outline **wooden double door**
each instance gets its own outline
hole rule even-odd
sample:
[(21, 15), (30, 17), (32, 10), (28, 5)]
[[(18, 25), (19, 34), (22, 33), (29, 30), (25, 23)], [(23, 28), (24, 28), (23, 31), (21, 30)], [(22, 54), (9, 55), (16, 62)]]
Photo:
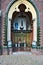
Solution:
[(25, 44), (30, 45), (32, 41), (31, 37), (32, 39), (32, 37), (31, 33), (24, 33), (20, 32), (22, 33), (12, 33), (12, 40), (13, 44), (20, 43), (27, 43)]

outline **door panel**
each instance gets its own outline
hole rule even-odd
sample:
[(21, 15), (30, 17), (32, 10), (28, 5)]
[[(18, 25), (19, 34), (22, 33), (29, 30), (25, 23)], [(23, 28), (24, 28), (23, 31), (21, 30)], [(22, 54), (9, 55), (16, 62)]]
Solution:
[(13, 38), (14, 42), (15, 43), (19, 43), (19, 40), (22, 44), (24, 42), (28, 44), (28, 46), (31, 42), (31, 40), (30, 35), (31, 37), (30, 33), (14, 33), (14, 40)]

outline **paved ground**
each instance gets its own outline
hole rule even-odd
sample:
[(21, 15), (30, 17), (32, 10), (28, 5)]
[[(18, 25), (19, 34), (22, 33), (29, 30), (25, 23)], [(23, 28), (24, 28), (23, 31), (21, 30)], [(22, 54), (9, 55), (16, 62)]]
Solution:
[[(31, 51), (30, 51), (32, 54), (39, 55), (43, 55), (43, 49), (31, 49)], [(3, 49), (3, 55), (7, 55), (8, 54), (8, 50), (7, 49)], [(13, 53), (11, 48), (9, 52), (10, 54)], [(17, 51), (15, 52), (23, 52), (19, 50)], [(29, 49), (28, 51), (22, 51), (25, 52), (29, 52)]]
[[(12, 52), (14, 53), (10, 52), (9, 54), (11, 55), (7, 55), (7, 50), (5, 49), (3, 49), (3, 55), (1, 56), (0, 54), (0, 65), (43, 65), (43, 48), (42, 50), (40, 49), (31, 49), (31, 52), (27, 52), (29, 51), (25, 52), (26, 51), (21, 52)], [(11, 49), (10, 50), (11, 52)]]
[(22, 52), (20, 53), (13, 53), (13, 55), (4, 55), (0, 56), (0, 65), (43, 65), (43, 55), (36, 55), (29, 52), (26, 53), (25, 51), (24, 53)]

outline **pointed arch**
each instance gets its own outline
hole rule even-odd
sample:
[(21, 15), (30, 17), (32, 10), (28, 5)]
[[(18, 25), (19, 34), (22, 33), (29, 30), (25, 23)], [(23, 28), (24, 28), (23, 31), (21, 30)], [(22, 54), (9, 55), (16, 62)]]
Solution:
[[(19, 0), (15, 1), (17, 0), (12, 0), (9, 4), (7, 8), (6, 9), (6, 14), (5, 12), (6, 17), (7, 27), (7, 41), (10, 41), (11, 43), (11, 35), (10, 37), (11, 33), (10, 31), (11, 29), (10, 30), (11, 24), (11, 20), (13, 12), (17, 10), (19, 12), (18, 6), (22, 3), (26, 5), (27, 9), (24, 11), (28, 12), (26, 11), (31, 11), (32, 15), (33, 14), (33, 19), (34, 23), (33, 21), (34, 24), (33, 26), (34, 28), (34, 34), (33, 32), (34, 36), (32, 37), (34, 37), (33, 41), (37, 42), (38, 41), (37, 38), (38, 34), (37, 36), (37, 31), (39, 26), (40, 21), (39, 20), (39, 12), (36, 6), (33, 1), (29, 0), (25, 0), (24, 1), (22, 0), (23, 1)], [(33, 11), (32, 13), (31, 9), (32, 10), (33, 7)], [(33, 12), (34, 12), (36, 14), (34, 15)], [(36, 23), (36, 27), (35, 26)], [(10, 24), (10, 28), (9, 26)], [(9, 28), (9, 32), (8, 30)], [(9, 39), (8, 37), (9, 35)], [(18, 5), (17, 6), (17, 4), (18, 4)], [(11, 11), (12, 11), (12, 12), (11, 13)], [(35, 18), (34, 19), (34, 17), (35, 17)], [(35, 21), (36, 19), (36, 22)], [(35, 31), (35, 29), (36, 29), (36, 30)], [(36, 37), (35, 35), (36, 34)], [(36, 32), (36, 33), (35, 33), (35, 32)]]

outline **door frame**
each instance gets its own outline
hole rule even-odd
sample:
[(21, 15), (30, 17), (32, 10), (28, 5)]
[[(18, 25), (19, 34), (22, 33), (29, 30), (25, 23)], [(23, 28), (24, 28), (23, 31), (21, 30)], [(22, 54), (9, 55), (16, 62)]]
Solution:
[[(33, 7), (36, 14), (36, 18), (33, 19), (34, 20), (33, 27), (34, 28), (34, 31), (33, 32), (34, 35), (33, 35), (33, 41), (35, 41), (35, 44), (38, 40), (37, 40), (37, 30), (40, 25), (39, 24), (40, 23), (40, 19), (39, 19), (40, 17), (39, 17), (39, 11), (35, 5), (34, 2), (29, 0), (29, 1), (26, 1), (26, 0), (17, 1), (17, 2), (16, 1), (11, 1), (11, 3), (8, 6), (6, 10), (6, 14), (5, 15), (6, 15), (5, 19), (8, 19), (6, 21), (7, 22), (7, 37), (6, 38), (7, 38), (7, 41), (9, 43), (10, 40), (10, 43), (11, 43), (11, 19), (12, 19), (12, 15), (14, 11), (17, 10), (19, 12), (18, 5), (20, 5), (22, 3), (26, 5), (27, 8), (26, 11), (29, 11), (28, 7), (31, 8), (31, 7), (29, 7), (28, 5), (31, 5), (33, 9)], [(13, 11), (11, 12), (11, 10), (13, 8), (13, 6), (15, 6)], [(33, 14), (33, 17), (34, 17), (34, 14)], [(35, 26), (35, 23), (37, 26)], [(17, 5), (17, 8), (16, 5)], [(32, 12), (30, 9), (31, 12)], [(10, 15), (10, 14), (12, 14)], [(38, 18), (36, 19), (36, 18)], [(18, 4), (18, 5), (17, 5)], [(15, 8), (16, 7), (16, 8)], [(11, 13), (10, 12), (11, 12)], [(36, 33), (35, 32), (36, 32)], [(36, 35), (36, 36), (35, 35)]]

